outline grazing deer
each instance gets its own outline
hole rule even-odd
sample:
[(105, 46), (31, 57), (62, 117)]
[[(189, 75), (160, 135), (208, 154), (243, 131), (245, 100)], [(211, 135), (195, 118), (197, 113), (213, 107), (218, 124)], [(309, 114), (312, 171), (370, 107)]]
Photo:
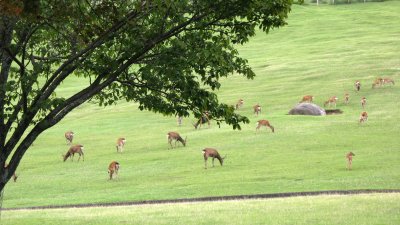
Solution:
[(390, 84), (394, 85), (395, 83), (393, 79), (389, 78), (383, 78), (382, 81), (382, 85), (389, 84)]
[(235, 106), (235, 108), (236, 110), (241, 108), (244, 104), (244, 100), (243, 99), (239, 99)]
[(333, 96), (331, 97), (326, 101), (324, 102), (324, 106), (325, 108), (327, 104), (329, 107), (331, 107), (332, 103), (336, 109), (336, 103), (338, 99), (336, 96)]
[(265, 126), (266, 128), (269, 127), (272, 131), (274, 134), (274, 127), (271, 125), (270, 124), (268, 120), (259, 120), (257, 123), (256, 132), (258, 131), (261, 126)]
[(114, 174), (115, 174), (115, 178), (116, 176), (117, 178), (118, 172), (120, 165), (118, 162), (114, 161), (113, 161), (109, 164), (108, 171), (110, 177), (110, 181), (112, 179)]
[(303, 96), (302, 100), (298, 103), (301, 103), (305, 102), (312, 103), (314, 99), (314, 97), (312, 95), (305, 95), (307, 96)]
[[(15, 183), (18, 177), (15, 172), (14, 174), (13, 172), (13, 177), (12, 175), (13, 178), (13, 180)], [(5, 163), (4, 168), (6, 168), (7, 170), (8, 165), (9, 164)]]
[(352, 162), (353, 156), (354, 156), (356, 155), (352, 152), (350, 152), (346, 154), (346, 158), (348, 163), (347, 164), (347, 169), (350, 170), (352, 169)]
[(84, 149), (83, 145), (81, 145), (77, 144), (79, 145), (74, 145), (69, 148), (68, 152), (64, 155), (63, 154), (63, 158), (64, 162), (70, 157), (73, 162), (74, 154), (77, 153), (79, 154), (78, 162), (79, 162), (81, 155), (83, 159), (84, 162), (84, 154), (83, 149)]
[(196, 129), (199, 127), (200, 128), (202, 124), (208, 123), (208, 127), (210, 127), (210, 117), (209, 117), (210, 115), (208, 111), (205, 111), (202, 115), (200, 119), (194, 124), (193, 125), (195, 128)]
[(118, 138), (116, 144), (117, 153), (118, 152), (122, 152), (125, 144), (126, 143), (126, 139), (124, 138)]
[(349, 93), (345, 93), (344, 99), (344, 103), (347, 104), (349, 103), (349, 99), (350, 97)]
[(381, 87), (383, 84), (383, 79), (379, 77), (375, 79), (372, 85), (372, 88), (374, 88), (378, 86), (379, 87)]
[(360, 81), (357, 80), (354, 85), (356, 90), (356, 91), (360, 91), (361, 85)]
[(73, 140), (74, 134), (75, 133), (71, 131), (67, 131), (66, 133), (65, 131), (65, 136), (67, 144), (67, 145), (71, 145)]
[(175, 148), (176, 146), (176, 142), (178, 141), (182, 143), (184, 147), (185, 145), (186, 147), (186, 144), (187, 136), (184, 141), (183, 138), (178, 134), (180, 133), (174, 132), (168, 132), (167, 136), (168, 140), (168, 142), (171, 146), (171, 148), (173, 148), (172, 143), (173, 140), (175, 140)]
[(261, 106), (258, 104), (257, 104), (253, 106), (254, 113), (257, 117), (259, 114), (260, 112), (261, 114)]
[(365, 109), (366, 104), (367, 102), (366, 97), (362, 97), (360, 102), (363, 109)]
[(368, 120), (368, 116), (367, 111), (366, 113), (365, 111), (361, 113), (359, 121), (360, 125), (362, 122), (366, 122)]
[(207, 169), (207, 161), (209, 157), (212, 157), (212, 164), (214, 168), (214, 159), (217, 158), (222, 166), (223, 164), (223, 162), (226, 157), (227, 156), (221, 157), (220, 155), (216, 149), (212, 148), (206, 148), (202, 150), (205, 162), (205, 169)]

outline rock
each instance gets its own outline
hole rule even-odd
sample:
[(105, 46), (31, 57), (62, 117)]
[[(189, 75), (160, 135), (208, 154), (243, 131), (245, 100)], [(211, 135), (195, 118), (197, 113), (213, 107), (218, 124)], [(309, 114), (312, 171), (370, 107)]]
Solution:
[(326, 114), (325, 110), (317, 105), (310, 103), (300, 103), (290, 110), (289, 113), (291, 115), (326, 115)]

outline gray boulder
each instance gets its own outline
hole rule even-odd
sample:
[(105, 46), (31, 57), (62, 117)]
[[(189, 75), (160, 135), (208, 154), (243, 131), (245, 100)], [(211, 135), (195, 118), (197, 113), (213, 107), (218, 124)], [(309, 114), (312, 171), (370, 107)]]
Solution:
[(290, 110), (288, 114), (293, 115), (326, 115), (326, 114), (325, 110), (317, 105), (310, 103), (300, 103)]

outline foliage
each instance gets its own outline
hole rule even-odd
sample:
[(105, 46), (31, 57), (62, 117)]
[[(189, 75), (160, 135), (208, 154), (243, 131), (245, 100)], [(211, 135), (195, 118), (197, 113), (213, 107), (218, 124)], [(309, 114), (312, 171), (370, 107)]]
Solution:
[[(290, 10), (291, 0), (276, 0), (272, 1), (260, 0), (251, 1), (243, 0), (194, 0), (172, 1), (164, 0), (142, 1), (98, 1), (76, 0), (54, 1), (7, 1), (11, 8), (18, 7), (18, 12), (9, 11), (1, 16), (0, 27), (0, 56), (1, 62), (0, 85), (0, 165), (4, 165), (5, 161), (12, 155), (9, 167), (5, 169), (1, 168), (0, 190), (5, 185), (26, 151), (40, 133), (57, 123), (74, 108), (91, 99), (104, 106), (114, 104), (121, 99), (139, 103), (140, 110), (149, 110), (167, 115), (177, 114), (188, 117), (191, 111), (198, 117), (204, 110), (209, 110), (218, 122), (224, 121), (239, 129), (242, 122), (247, 123), (247, 118), (234, 113), (233, 107), (219, 102), (217, 97), (212, 91), (220, 88), (220, 78), (236, 73), (252, 79), (255, 74), (248, 65), (246, 60), (240, 57), (233, 45), (246, 43), (258, 27), (267, 33), (272, 28), (285, 25), (285, 20)], [(59, 85), (71, 76), (78, 76), (87, 80), (87, 86), (67, 98), (57, 97), (56, 92)]]

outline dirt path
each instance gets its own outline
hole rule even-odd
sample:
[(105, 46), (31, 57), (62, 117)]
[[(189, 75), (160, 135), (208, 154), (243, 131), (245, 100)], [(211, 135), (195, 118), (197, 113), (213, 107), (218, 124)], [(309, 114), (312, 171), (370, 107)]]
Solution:
[(6, 208), (0, 209), (4, 211), (15, 210), (32, 210), (49, 209), (72, 208), (102, 207), (123, 206), (154, 204), (182, 203), (201, 202), (225, 201), (234, 200), (264, 199), (275, 198), (282, 198), (304, 196), (334, 195), (351, 195), (360, 194), (383, 193), (400, 193), (400, 189), (361, 189), (359, 190), (331, 190), (325, 191), (303, 192), (274, 193), (270, 194), (239, 195), (229, 196), (204, 197), (194, 198), (188, 198), (160, 200), (131, 201), (127, 202), (103, 203), (76, 204), (66, 205), (60, 205), (38, 206), (28, 207)]

